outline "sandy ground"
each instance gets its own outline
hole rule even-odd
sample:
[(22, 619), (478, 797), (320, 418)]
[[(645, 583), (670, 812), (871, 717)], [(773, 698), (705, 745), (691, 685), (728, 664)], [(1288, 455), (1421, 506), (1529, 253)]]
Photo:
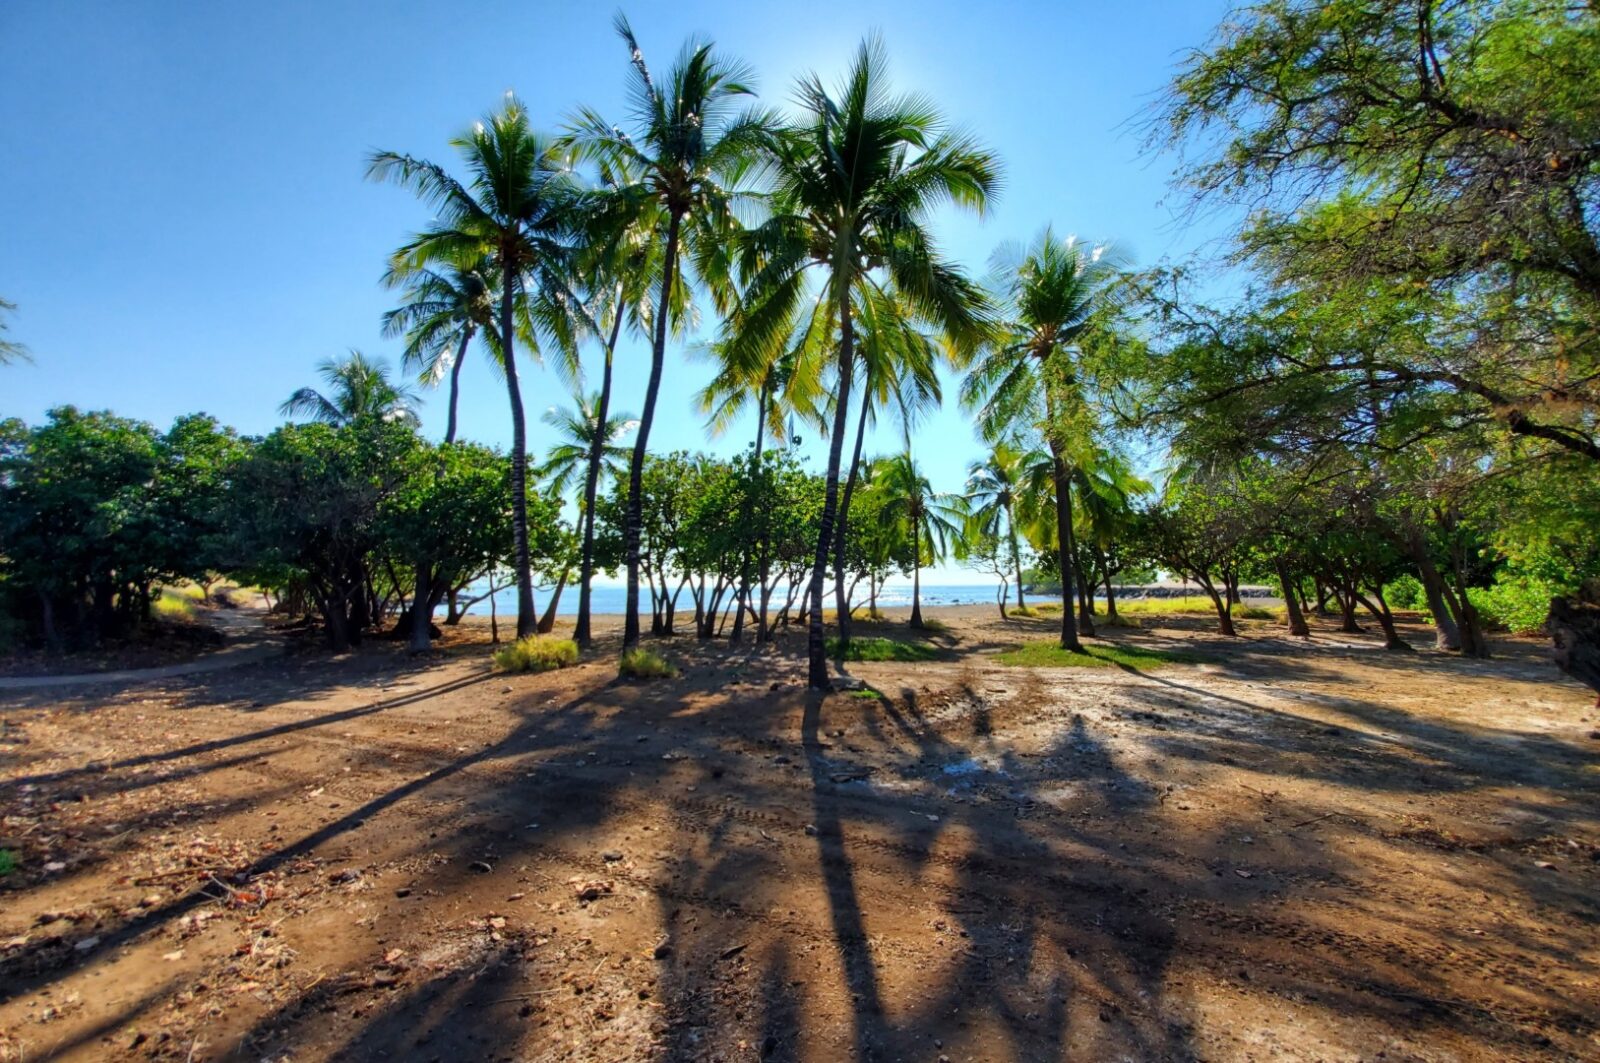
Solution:
[(608, 655), (557, 674), (505, 677), (489, 672), (482, 625), (452, 634), (440, 658), (421, 663), (382, 643), (333, 659), (310, 647), (286, 658), (125, 689), (0, 695), (0, 845), (20, 854), (20, 868), (0, 880), (0, 1059), (617, 1060), (1527, 1060), (1600, 1058), (1600, 816), (1593, 695), (1559, 677), (1534, 642), (1503, 642), (1493, 662), (1383, 653), (1370, 635), (1290, 640), (1263, 622), (1231, 642), (1206, 634), (1202, 620), (1110, 634), (1118, 642), (1190, 649), (1203, 661), (1150, 670), (1005, 668), (994, 652), (1052, 631), (1051, 620), (1000, 622), (987, 606), (936, 610), (951, 626), (939, 662), (851, 666), (869, 688), (812, 699), (801, 687), (800, 635), (758, 652), (680, 638), (656, 644), (683, 669), (677, 680), (619, 683)]

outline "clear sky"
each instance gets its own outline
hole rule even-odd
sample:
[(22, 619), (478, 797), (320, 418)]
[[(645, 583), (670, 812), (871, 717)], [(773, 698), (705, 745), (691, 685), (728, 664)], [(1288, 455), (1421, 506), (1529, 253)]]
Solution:
[[(551, 130), (580, 102), (622, 121), (627, 54), (611, 30), (607, 4), (274, 2), (247, 5), (6, 0), (0, 14), (0, 296), (20, 305), (9, 336), (29, 345), (36, 361), (0, 374), (0, 415), (36, 420), (57, 403), (110, 409), (164, 426), (179, 414), (202, 409), (250, 434), (279, 424), (278, 403), (313, 377), (315, 363), (353, 348), (395, 359), (400, 344), (379, 337), (379, 318), (394, 296), (377, 285), (386, 254), (428, 217), (407, 191), (363, 180), (367, 152), (383, 147), (454, 163), (446, 141), (514, 89)], [(980, 276), (995, 245), (1028, 238), (1044, 225), (1117, 244), (1138, 265), (1187, 254), (1218, 234), (1181, 224), (1167, 182), (1173, 159), (1143, 153), (1138, 123), (1187, 50), (1204, 43), (1228, 9), (1223, 0), (1074, 0), (974, 3), (812, 0), (782, 5), (726, 1), (628, 7), (648, 60), (664, 68), (687, 35), (701, 33), (757, 68), (762, 97), (782, 106), (797, 75), (815, 69), (831, 81), (865, 33), (883, 33), (899, 87), (929, 92), (954, 122), (975, 132), (1002, 157), (1006, 186), (987, 219), (940, 218), (938, 236), (946, 249)], [(690, 401), (711, 370), (671, 349), (651, 449), (742, 447), (750, 426), (712, 443)], [(949, 383), (944, 409), (919, 429), (914, 445), (937, 490), (958, 490), (980, 447)], [(506, 395), (479, 355), (463, 371), (462, 434), (503, 447), (510, 440)], [(619, 352), (619, 405), (635, 412), (641, 407), (649, 349), (626, 339)], [(530, 418), (567, 396), (551, 372), (523, 370)], [(425, 431), (443, 434), (443, 394), (424, 406)], [(866, 453), (898, 448), (897, 432), (885, 421)], [(548, 444), (549, 429), (529, 425), (535, 456)], [(812, 440), (813, 468), (826, 455)]]

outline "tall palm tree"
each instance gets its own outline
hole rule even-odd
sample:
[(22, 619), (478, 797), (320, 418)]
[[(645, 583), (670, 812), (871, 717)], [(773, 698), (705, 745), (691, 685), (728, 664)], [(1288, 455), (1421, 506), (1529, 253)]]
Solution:
[(727, 234), (737, 227), (733, 212), (738, 185), (747, 171), (755, 146), (768, 137), (774, 121), (763, 113), (736, 110), (742, 99), (753, 95), (751, 70), (717, 55), (711, 42), (688, 42), (658, 87), (627, 19), (619, 14), (614, 26), (630, 52), (632, 71), (629, 92), (637, 127), (632, 136), (588, 109), (579, 113), (570, 140), (584, 156), (601, 161), (627, 182), (618, 184), (615, 194), (635, 207), (639, 224), (656, 234), (661, 243), (660, 290), (653, 319), (651, 368), (631, 463), (624, 535), (627, 582), (624, 651), (636, 645), (640, 635), (638, 610), (643, 468), (664, 366), (666, 340), (673, 321), (687, 311), (687, 282), (680, 258), (686, 249), (701, 276), (716, 282), (726, 273)]
[(963, 402), (979, 409), (979, 426), (986, 438), (1000, 439), (1020, 429), (1039, 428), (1050, 450), (1056, 515), (1056, 539), (1062, 585), (1061, 647), (1081, 652), (1080, 623), (1074, 621), (1072, 475), (1092, 446), (1092, 425), (1079, 371), (1079, 356), (1113, 302), (1113, 286), (1119, 275), (1102, 248), (1089, 248), (1072, 238), (1060, 239), (1047, 227), (1027, 249), (1002, 248), (994, 257), (994, 285), (1002, 301), (1004, 320), (963, 384)]
[(491, 352), (498, 363), (503, 357), (493, 319), (498, 281), (489, 263), (481, 259), (463, 266), (445, 264), (438, 270), (428, 268), (412, 271), (389, 269), (382, 280), (386, 287), (402, 288), (402, 304), (383, 315), (382, 330), (386, 338), (404, 336), (407, 343), (402, 353), (402, 367), (416, 372), (422, 385), (436, 388), (448, 375), (449, 383), (447, 426), (444, 441), (452, 444), (457, 436), (459, 380), (467, 349), (475, 335), (482, 332), (489, 341)]
[(1017, 607), (1026, 609), (1019, 544), (1018, 510), (1027, 487), (1026, 477), (1028, 468), (1038, 463), (1042, 456), (1034, 452), (1024, 451), (1003, 441), (993, 445), (988, 456), (970, 466), (965, 495), (969, 505), (969, 525), (974, 532), (998, 540), (1003, 532), (1009, 543), (1012, 565), (1015, 573)]
[(400, 274), (442, 263), (461, 265), (485, 259), (500, 278), (499, 335), (503, 344), (503, 365), (512, 418), (512, 497), (519, 638), (535, 633), (537, 627), (528, 539), (526, 421), (515, 356), (517, 338), (537, 357), (532, 322), (536, 320), (557, 340), (570, 366), (576, 358), (576, 332), (569, 317), (553, 314), (536, 318), (524, 294), (532, 291), (544, 308), (570, 306), (569, 275), (578, 191), (565, 151), (553, 140), (534, 130), (525, 106), (510, 94), (501, 108), (452, 141), (471, 176), (465, 185), (434, 163), (395, 152), (376, 152), (369, 161), (368, 177), (393, 180), (411, 189), (437, 211), (433, 224), (394, 253), (393, 268)]
[(898, 522), (911, 542), (913, 559), (913, 601), (910, 626), (917, 629), (924, 627), (920, 606), (920, 571), (924, 557), (933, 562), (945, 556), (947, 543), (960, 537), (962, 515), (960, 505), (935, 493), (908, 450), (883, 461), (874, 473), (874, 488), (884, 493), (884, 516)]
[[(4, 365), (14, 361), (22, 361), (29, 360), (29, 353), (24, 345), (15, 341), (0, 339), (0, 365)], [(9, 325), (4, 321), (5, 316), (15, 312), (16, 304), (0, 298), (0, 334), (9, 330)]]
[(808, 294), (811, 275), (822, 274), (821, 300), (835, 310), (838, 333), (834, 403), (824, 501), (811, 583), (808, 684), (816, 690), (829, 687), (822, 618), (823, 582), (838, 513), (840, 468), (857, 358), (855, 296), (869, 289), (891, 290), (926, 322), (966, 346), (978, 342), (985, 323), (983, 293), (936, 250), (928, 226), (933, 208), (945, 202), (980, 211), (999, 184), (995, 159), (967, 137), (947, 132), (939, 113), (924, 99), (889, 94), (886, 55), (880, 41), (864, 41), (837, 93), (832, 96), (815, 75), (802, 79), (797, 94), (804, 112), (800, 124), (768, 142), (765, 163), (772, 175), (769, 218), (742, 240), (741, 271), (747, 282), (746, 304), (737, 315), (739, 344), (756, 353), (769, 347), (772, 335), (785, 329)]
[(312, 421), (339, 426), (348, 425), (361, 416), (371, 416), (391, 421), (418, 422), (416, 393), (407, 386), (391, 381), (386, 367), (383, 363), (369, 359), (357, 350), (351, 350), (344, 359), (328, 359), (319, 363), (317, 370), (329, 391), (326, 395), (310, 386), (298, 389), (280, 406), (279, 412), (287, 417), (304, 417)]

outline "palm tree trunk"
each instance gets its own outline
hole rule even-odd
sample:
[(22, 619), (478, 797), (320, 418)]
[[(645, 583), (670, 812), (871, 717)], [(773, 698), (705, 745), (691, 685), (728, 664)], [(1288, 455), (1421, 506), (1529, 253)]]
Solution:
[(642, 516), (642, 474), (663, 368), (672, 287), (676, 270), (681, 214), (674, 212), (670, 218), (666, 239), (661, 286), (653, 339), (651, 371), (630, 466), (629, 492), (624, 525), (624, 546), (627, 569), (624, 637), (623, 651), (636, 647), (641, 636), (638, 613), (640, 549)]
[(603, 435), (609, 412), (613, 372), (613, 358), (623, 314), (621, 303), (622, 287), (619, 283), (615, 317), (605, 350), (602, 382), (596, 414), (597, 434), (592, 444), (585, 486), (578, 610), (573, 638), (581, 649), (591, 646), (591, 586), (593, 574), (593, 548), (595, 525), (595, 503), (606, 441)]
[[(734, 645), (742, 642), (745, 608), (750, 594), (751, 558), (748, 542), (741, 552), (740, 578), (735, 598), (736, 611), (729, 642)], [(758, 398), (756, 431), (753, 450), (752, 483), (759, 483), (770, 373), (763, 378)], [(747, 491), (742, 504), (743, 526), (748, 531), (754, 507), (752, 499)]]
[(1083, 652), (1074, 616), (1075, 568), (1072, 553), (1072, 518), (1070, 504), (1070, 483), (1066, 464), (1060, 453), (1059, 445), (1053, 439), (1050, 444), (1052, 455), (1052, 472), (1055, 490), (1058, 545), (1058, 567), (1061, 584), (1062, 609), (1060, 639), (1060, 648), (1075, 652)]
[(1019, 609), (1026, 609), (1023, 586), (1022, 571), (1018, 541), (1011, 508), (1008, 504), (1005, 509), (1013, 567), (1016, 578), (1016, 593), (1017, 605)]
[(545, 610), (539, 621), (537, 629), (539, 634), (547, 634), (553, 630), (559, 600), (568, 580), (568, 570), (564, 567)]
[(854, 362), (854, 337), (850, 301), (850, 285), (836, 276), (840, 305), (839, 397), (832, 428), (823, 507), (809, 593), (810, 605), (808, 621), (808, 686), (814, 690), (827, 690), (829, 685), (822, 611), (824, 578), (829, 552), (834, 542), (834, 526), (839, 493), (839, 469), (842, 456)]
[(861, 409), (858, 419), (851, 463), (841, 498), (834, 544), (835, 572), (835, 590), (839, 648), (839, 660), (843, 660), (849, 645), (851, 620), (850, 609), (844, 583), (848, 514), (854, 490), (858, 482), (866, 419), (870, 410), (870, 396), (868, 387), (864, 387)]
[(464, 331), (451, 372), (448, 405), (447, 428), (444, 439), (445, 444), (453, 444), (457, 435), (458, 415), (459, 379), (467, 350), (474, 331), (469, 325)]
[(913, 584), (913, 604), (910, 621), (910, 627), (914, 629), (922, 629), (924, 625), (920, 607), (920, 556), (921, 536), (920, 521), (913, 523), (913, 549), (914, 561)]
[(516, 288), (515, 272), (507, 272), (501, 302), (501, 339), (504, 356), (504, 367), (513, 423), (511, 478), (515, 576), (518, 606), (517, 635), (518, 639), (535, 634), (538, 620), (533, 593), (528, 532), (526, 485), (527, 481), (526, 420), (515, 363), (513, 310)]

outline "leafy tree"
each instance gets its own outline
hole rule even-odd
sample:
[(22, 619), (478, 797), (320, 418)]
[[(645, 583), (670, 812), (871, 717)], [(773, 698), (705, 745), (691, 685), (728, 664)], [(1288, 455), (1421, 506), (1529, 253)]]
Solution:
[(879, 41), (863, 43), (836, 94), (831, 95), (815, 75), (801, 80), (797, 92), (803, 112), (799, 124), (766, 142), (764, 164), (771, 173), (770, 216), (743, 240), (741, 271), (748, 284), (733, 332), (737, 343), (757, 361), (791, 328), (813, 272), (822, 274), (822, 302), (834, 308), (839, 335), (824, 503), (812, 570), (808, 682), (815, 689), (829, 686), (822, 621), (823, 582), (837, 519), (840, 469), (856, 361), (856, 295), (870, 289), (890, 289), (921, 318), (959, 344), (975, 345), (984, 330), (984, 301), (978, 289), (936, 251), (927, 223), (934, 207), (945, 202), (980, 211), (999, 181), (994, 158), (968, 137), (945, 131), (942, 118), (925, 99), (892, 96), (887, 85), (887, 57)]
[(500, 279), (499, 335), (503, 348), (503, 367), (512, 419), (512, 473), (510, 485), (515, 547), (514, 568), (518, 599), (518, 638), (534, 634), (538, 624), (533, 595), (528, 513), (526, 418), (514, 349), (519, 335), (534, 354), (534, 321), (557, 340), (567, 358), (576, 357), (573, 320), (558, 309), (570, 305), (571, 240), (576, 220), (578, 190), (562, 149), (551, 139), (533, 130), (525, 105), (509, 96), (501, 108), (452, 141), (471, 176), (464, 185), (435, 163), (392, 152), (376, 152), (369, 161), (369, 177), (394, 180), (410, 188), (437, 211), (434, 223), (394, 253), (391, 271), (402, 276), (435, 264), (463, 266), (485, 260)]

